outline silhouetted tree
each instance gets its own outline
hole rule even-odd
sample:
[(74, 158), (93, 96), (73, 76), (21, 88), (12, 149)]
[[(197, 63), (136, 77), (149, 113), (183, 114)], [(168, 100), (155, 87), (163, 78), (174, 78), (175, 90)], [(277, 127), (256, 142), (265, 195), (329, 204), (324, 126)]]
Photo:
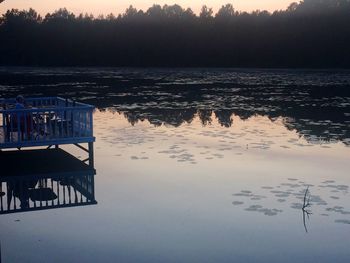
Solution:
[(34, 10), (30, 8), (28, 11), (15, 9), (9, 10), (3, 15), (1, 19), (3, 26), (17, 26), (21, 25), (37, 23), (41, 22), (42, 19), (40, 15)]
[(55, 23), (65, 21), (74, 21), (75, 17), (75, 15), (67, 10), (66, 8), (62, 8), (58, 10), (51, 14), (49, 12), (45, 17), (44, 22), (51, 22)]
[(232, 4), (225, 4), (227, 5), (223, 5), (219, 10), (216, 15), (216, 18), (221, 19), (229, 19), (235, 16), (236, 15), (238, 15), (238, 12), (235, 12), (234, 7), (233, 8)]
[(208, 8), (205, 4), (203, 7), (202, 5), (201, 11), (199, 17), (202, 19), (207, 19), (205, 20), (213, 18), (213, 12), (212, 8)]

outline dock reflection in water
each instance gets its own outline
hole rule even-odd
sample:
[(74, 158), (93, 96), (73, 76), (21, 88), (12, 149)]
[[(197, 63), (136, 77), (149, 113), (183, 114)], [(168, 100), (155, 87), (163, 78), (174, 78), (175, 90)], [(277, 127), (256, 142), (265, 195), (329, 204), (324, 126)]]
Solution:
[(29, 211), (68, 207), (98, 204), (96, 203), (94, 190), (94, 177), (96, 173), (95, 169), (61, 149), (47, 149), (43, 150), (31, 150), (0, 152), (0, 164), (2, 168), (2, 174), (0, 178), (0, 214), (4, 214)]

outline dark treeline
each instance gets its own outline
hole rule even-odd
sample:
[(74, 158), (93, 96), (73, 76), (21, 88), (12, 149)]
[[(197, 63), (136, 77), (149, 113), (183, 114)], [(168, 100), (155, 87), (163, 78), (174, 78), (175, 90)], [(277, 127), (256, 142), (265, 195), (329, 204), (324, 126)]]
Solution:
[(199, 15), (194, 14), (191, 9), (184, 9), (177, 5), (153, 6), (146, 11), (138, 10), (131, 6), (122, 14), (118, 16), (111, 14), (106, 16), (76, 15), (63, 8), (42, 18), (35, 10), (9, 10), (0, 19), (0, 65), (47, 66), (181, 66), (260, 67), (350, 67), (350, 0), (305, 0), (298, 3), (293, 3), (285, 10), (270, 13), (266, 11), (257, 11), (249, 13), (236, 11), (231, 4), (223, 5), (215, 15), (210, 7), (203, 6)]

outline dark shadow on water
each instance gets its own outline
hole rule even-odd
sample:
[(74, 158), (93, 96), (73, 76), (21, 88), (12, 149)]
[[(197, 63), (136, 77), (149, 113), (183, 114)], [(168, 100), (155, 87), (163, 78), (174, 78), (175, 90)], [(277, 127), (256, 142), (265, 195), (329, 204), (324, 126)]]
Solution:
[(60, 149), (44, 150), (28, 150), (20, 151), (0, 152), (0, 164), (2, 168), (0, 179), (0, 214), (4, 214), (40, 210), (68, 207), (72, 207), (97, 204), (95, 197), (94, 177), (96, 173), (94, 169), (80, 160)]

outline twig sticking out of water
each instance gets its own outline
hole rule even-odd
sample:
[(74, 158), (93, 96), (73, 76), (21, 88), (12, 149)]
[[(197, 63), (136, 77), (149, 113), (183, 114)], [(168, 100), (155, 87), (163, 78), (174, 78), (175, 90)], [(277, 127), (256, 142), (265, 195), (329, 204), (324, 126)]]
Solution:
[(307, 187), (306, 192), (305, 190), (303, 201), (303, 205), (302, 210), (305, 211), (307, 211), (305, 210), (309, 207), (311, 207), (310, 200), (310, 196), (309, 187)]
[(307, 209), (311, 207), (310, 200), (310, 193), (309, 188), (308, 186), (304, 194), (302, 210), (303, 214), (303, 223), (306, 233), (308, 232), (306, 224), (306, 219), (305, 214), (309, 220), (309, 215), (313, 214)]

